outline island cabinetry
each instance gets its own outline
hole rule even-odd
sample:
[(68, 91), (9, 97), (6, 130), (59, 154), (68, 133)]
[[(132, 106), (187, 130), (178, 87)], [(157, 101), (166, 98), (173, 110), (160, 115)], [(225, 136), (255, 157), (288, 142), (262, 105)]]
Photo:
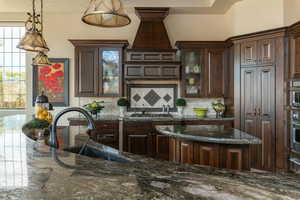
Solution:
[(249, 160), (250, 156), (249, 150), (249, 145), (238, 145), (216, 144), (212, 143), (196, 142), (184, 140), (179, 139), (174, 137), (169, 137), (169, 160), (171, 161), (184, 163), (195, 164), (210, 166), (220, 168), (224, 168), (238, 170), (250, 170), (250, 164)]
[(123, 90), (123, 51), (125, 47), (127, 47), (128, 43), (127, 41), (119, 40), (69, 40), (75, 47), (75, 97), (109, 97), (122, 96)]
[(182, 72), (181, 83), (181, 92), (182, 96), (187, 98), (216, 97), (223, 97), (225, 92), (225, 82), (226, 78), (223, 76), (227, 75), (224, 72), (227, 67), (227, 49), (229, 45), (225, 42), (207, 42), (180, 41), (176, 42), (177, 49), (179, 49), (181, 54), (182, 67), (181, 74)]

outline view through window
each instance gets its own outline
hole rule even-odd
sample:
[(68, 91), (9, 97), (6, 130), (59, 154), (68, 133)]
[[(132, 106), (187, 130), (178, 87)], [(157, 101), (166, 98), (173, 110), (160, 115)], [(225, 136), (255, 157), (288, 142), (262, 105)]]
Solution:
[(26, 82), (25, 84), (26, 76), (26, 52), (17, 48), (16, 47), (21, 39), (25, 32), (25, 28), (20, 26), (3, 26), (2, 27), (0, 23), (0, 109), (24, 109), (26, 102)]

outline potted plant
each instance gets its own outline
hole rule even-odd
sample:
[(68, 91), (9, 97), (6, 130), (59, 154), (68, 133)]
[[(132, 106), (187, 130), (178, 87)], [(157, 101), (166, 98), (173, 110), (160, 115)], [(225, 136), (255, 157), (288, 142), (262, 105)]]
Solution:
[(178, 98), (175, 103), (176, 103), (176, 106), (178, 110), (178, 114), (181, 116), (183, 116), (184, 107), (185, 107), (187, 103), (186, 104), (186, 100), (182, 98)]
[(119, 105), (120, 113), (120, 117), (124, 117), (125, 115), (125, 111), (126, 113), (127, 108), (129, 105), (129, 101), (125, 98), (120, 98), (117, 103), (118, 107)]

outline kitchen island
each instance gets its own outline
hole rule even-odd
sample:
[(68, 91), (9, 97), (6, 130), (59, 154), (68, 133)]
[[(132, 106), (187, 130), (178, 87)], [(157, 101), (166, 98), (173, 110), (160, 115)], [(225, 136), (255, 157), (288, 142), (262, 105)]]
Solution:
[(56, 150), (45, 145), (42, 140), (32, 141), (29, 131), (22, 132), (21, 126), (31, 118), (24, 115), (17, 115), (0, 118), (1, 126), (0, 131), (0, 168), (1, 172), (0, 181), (0, 199), (15, 199), (30, 200), (49, 199), (53, 200), (72, 199), (198, 199), (300, 199), (300, 176), (296, 174), (280, 174), (245, 172), (220, 169), (203, 166), (183, 164), (157, 160), (116, 150), (92, 141), (88, 145), (93, 148), (114, 153), (116, 157), (122, 156), (124, 162), (85, 156), (69, 152), (70, 148), (80, 147), (87, 137), (85, 132), (80, 133), (76, 128), (67, 128), (65, 133), (61, 132), (60, 138), (67, 140), (63, 149)]
[(250, 170), (250, 145), (261, 144), (261, 140), (242, 131), (222, 125), (171, 125), (167, 126), (156, 126), (156, 130), (160, 133), (169, 137), (169, 160), (178, 162), (194, 164), (207, 165), (214, 167), (218, 167), (241, 170)]

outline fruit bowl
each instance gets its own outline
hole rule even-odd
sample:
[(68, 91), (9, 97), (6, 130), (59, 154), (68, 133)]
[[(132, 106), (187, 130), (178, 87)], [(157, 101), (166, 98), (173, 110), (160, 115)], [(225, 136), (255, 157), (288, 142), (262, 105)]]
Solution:
[(193, 108), (193, 110), (195, 113), (197, 117), (206, 117), (206, 116), (208, 109), (206, 108)]
[(94, 102), (84, 105), (83, 107), (93, 115), (97, 116), (96, 117), (96, 119), (98, 115), (104, 107), (105, 106), (100, 105), (102, 104), (99, 104), (103, 102), (99, 102), (93, 101)]

